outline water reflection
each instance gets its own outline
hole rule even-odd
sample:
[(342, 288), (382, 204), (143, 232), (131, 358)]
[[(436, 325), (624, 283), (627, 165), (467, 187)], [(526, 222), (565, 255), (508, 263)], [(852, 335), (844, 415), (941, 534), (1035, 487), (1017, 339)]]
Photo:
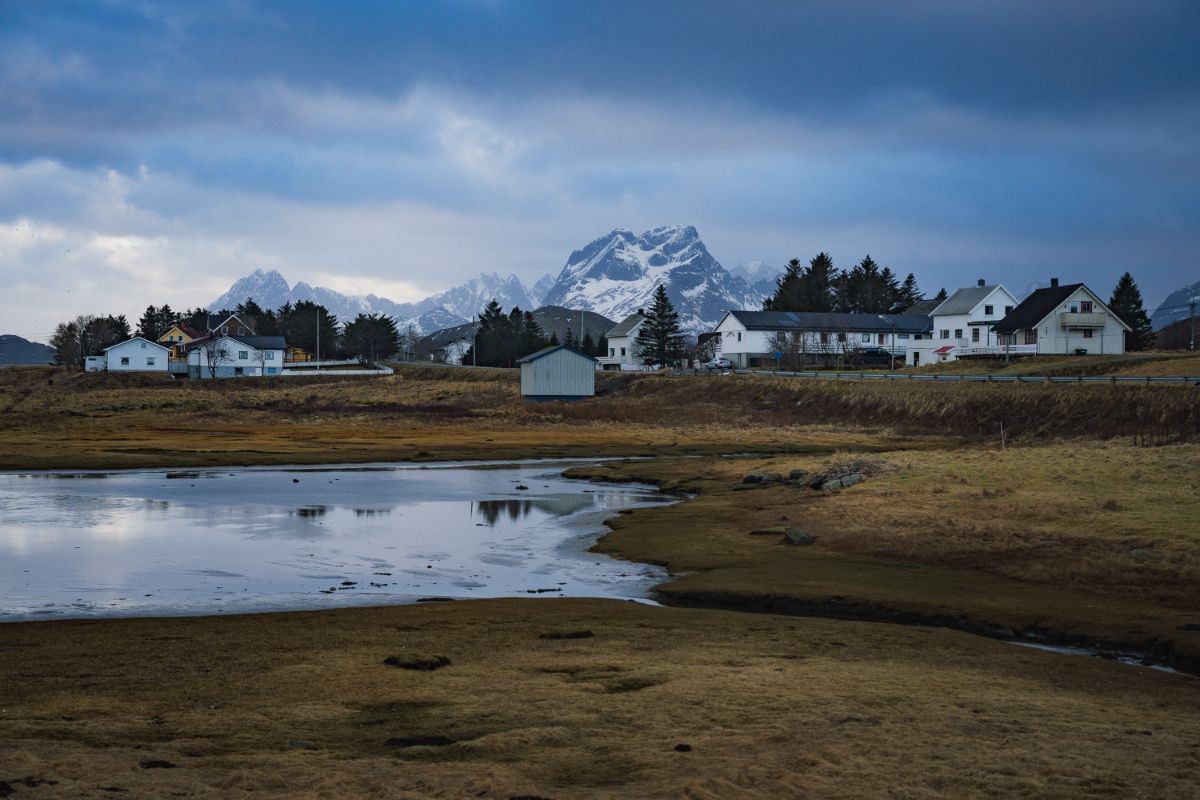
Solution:
[[(50, 616), (205, 613), (406, 602), (432, 596), (458, 598), (547, 594), (566, 596), (643, 597), (662, 572), (586, 553), (604, 517), (628, 506), (663, 502), (648, 487), (596, 486), (562, 478), (558, 469), (539, 463), (480, 469), (460, 467), (419, 468), (373, 465), (366, 467), (163, 472), (0, 474), (0, 620)], [(28, 479), (66, 476), (104, 480), (58, 481)]]

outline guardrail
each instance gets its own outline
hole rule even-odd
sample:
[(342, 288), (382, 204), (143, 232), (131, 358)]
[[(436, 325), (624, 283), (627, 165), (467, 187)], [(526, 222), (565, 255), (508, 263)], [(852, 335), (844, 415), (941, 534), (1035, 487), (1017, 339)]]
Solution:
[(1179, 377), (1121, 376), (1088, 375), (1074, 376), (1043, 376), (987, 374), (969, 375), (922, 373), (859, 372), (810, 371), (731, 370), (736, 374), (753, 374), (805, 378), (848, 380), (904, 380), (938, 382), (995, 382), (1018, 383), (1091, 383), (1192, 384), (1200, 385), (1200, 376)]
[(381, 366), (379, 368), (373, 369), (288, 369), (281, 372), (278, 376), (322, 376), (329, 377), (352, 376), (370, 376), (391, 375), (395, 373), (391, 367)]

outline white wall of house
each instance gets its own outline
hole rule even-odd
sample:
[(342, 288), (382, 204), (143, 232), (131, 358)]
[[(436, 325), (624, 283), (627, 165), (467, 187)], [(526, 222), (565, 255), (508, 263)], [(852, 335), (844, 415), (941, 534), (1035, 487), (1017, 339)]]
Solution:
[(626, 335), (607, 338), (607, 354), (598, 359), (604, 369), (634, 370), (646, 369), (644, 361), (638, 354), (637, 337), (644, 320), (638, 322)]
[[(281, 375), (283, 371), (284, 349), (257, 349), (232, 337), (222, 337), (217, 341), (216, 348), (221, 354), (216, 360), (216, 377), (256, 377)], [(213, 377), (209, 366), (208, 347), (201, 345), (192, 349), (188, 354), (189, 373), (194, 377), (207, 378)]]
[(473, 339), (463, 339), (446, 344), (442, 349), (443, 357), (446, 364), (461, 365), (466, 354), (471, 348), (473, 344)]
[[(952, 361), (965, 351), (969, 352), (971, 348), (999, 347), (1001, 343), (998, 335), (993, 332), (991, 326), (1000, 320), (1019, 303), (1013, 294), (1001, 285), (997, 285), (967, 313), (953, 314), (938, 314), (938, 308), (932, 312), (933, 329), (931, 338), (915, 342), (906, 353), (905, 362), (910, 366)], [(935, 352), (946, 347), (954, 348), (945, 354)]]
[(733, 314), (727, 314), (715, 328), (714, 346), (716, 356), (730, 359), (738, 367), (748, 367), (752, 358), (769, 358), (776, 351), (777, 335), (787, 334), (791, 343), (792, 352), (820, 354), (841, 354), (869, 348), (883, 348), (897, 355), (905, 352), (914, 340), (915, 334), (887, 331), (778, 331), (748, 330)]
[[(1037, 335), (1037, 351), (1039, 355), (1062, 354), (1074, 354), (1078, 350), (1084, 350), (1088, 355), (1125, 353), (1125, 326), (1086, 286), (1081, 286), (1068, 297), (1058, 308), (1039, 323)], [(1100, 324), (1094, 327), (1073, 327), (1072, 322), (1091, 319), (1090, 315), (1095, 315)], [(1087, 303), (1091, 303), (1092, 312), (1083, 312)], [(1024, 341), (1024, 337), (1018, 337), (1018, 344)]]
[(105, 351), (106, 369), (111, 372), (167, 372), (169, 367), (169, 351), (166, 347), (139, 337), (131, 339), (112, 346)]

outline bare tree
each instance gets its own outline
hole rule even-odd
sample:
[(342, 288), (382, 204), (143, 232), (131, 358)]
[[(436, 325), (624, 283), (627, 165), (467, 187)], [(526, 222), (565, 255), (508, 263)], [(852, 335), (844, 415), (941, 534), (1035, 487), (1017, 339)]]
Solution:
[(214, 335), (203, 341), (201, 346), (206, 362), (206, 366), (211, 379), (216, 379), (218, 370), (222, 364), (231, 363), (233, 359), (232, 354), (225, 345), (224, 338)]
[(797, 370), (806, 365), (809, 359), (811, 340), (811, 333), (801, 330), (795, 331), (779, 331), (773, 334), (769, 342), (773, 353), (781, 353), (780, 366), (789, 370)]

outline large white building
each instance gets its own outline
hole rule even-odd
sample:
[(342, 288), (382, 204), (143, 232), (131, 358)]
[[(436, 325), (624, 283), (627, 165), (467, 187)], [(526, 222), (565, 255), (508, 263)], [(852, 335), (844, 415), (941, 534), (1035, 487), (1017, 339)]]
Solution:
[(1089, 289), (1082, 283), (1061, 285), (1055, 277), (1049, 287), (1036, 290), (993, 327), (1000, 340), (1000, 353), (1048, 355), (1052, 354), (1105, 355), (1125, 353), (1125, 333), (1131, 329)]
[(169, 368), (169, 348), (141, 337), (135, 337), (104, 349), (104, 368), (111, 372), (167, 372)]
[(988, 285), (982, 278), (975, 286), (956, 290), (930, 312), (933, 338), (913, 342), (906, 351), (905, 362), (909, 367), (953, 361), (960, 357), (989, 355), (1000, 351), (1000, 341), (991, 328), (1019, 304), (1014, 295), (1001, 285)]
[(645, 368), (645, 361), (638, 355), (637, 336), (646, 317), (640, 310), (626, 318), (605, 333), (608, 351), (607, 356), (601, 356), (598, 360), (604, 370), (640, 370)]
[(286, 343), (282, 336), (217, 336), (188, 342), (187, 364), (189, 376), (195, 378), (255, 377), (281, 375), (283, 371)]
[(814, 360), (849, 357), (868, 349), (882, 349), (895, 356), (902, 356), (913, 343), (928, 337), (931, 329), (931, 319), (926, 315), (758, 311), (730, 310), (715, 327), (715, 355), (729, 359), (738, 367), (775, 364), (775, 353), (784, 352), (791, 355), (812, 356)]

